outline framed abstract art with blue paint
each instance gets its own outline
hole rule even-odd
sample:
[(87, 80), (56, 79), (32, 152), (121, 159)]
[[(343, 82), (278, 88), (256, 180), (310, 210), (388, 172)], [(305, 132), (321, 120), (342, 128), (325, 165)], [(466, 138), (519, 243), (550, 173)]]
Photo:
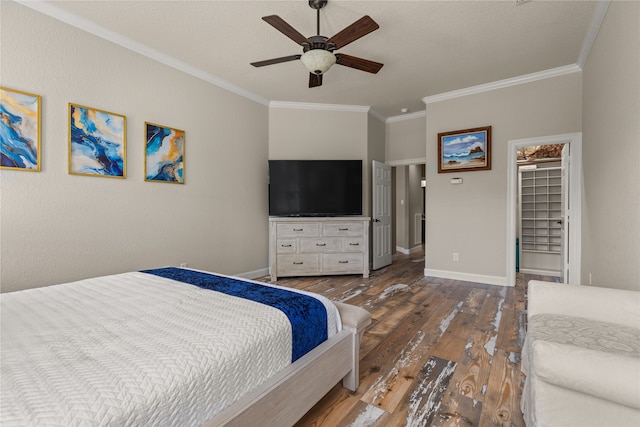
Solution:
[(7, 169), (30, 171), (40, 171), (41, 161), (41, 96), (8, 88), (0, 87), (0, 168)]
[(118, 178), (126, 178), (126, 117), (121, 115), (89, 107), (69, 103), (69, 174)]
[(145, 122), (145, 134), (146, 138), (145, 149), (145, 181), (184, 184), (185, 131), (172, 128), (148, 122)]

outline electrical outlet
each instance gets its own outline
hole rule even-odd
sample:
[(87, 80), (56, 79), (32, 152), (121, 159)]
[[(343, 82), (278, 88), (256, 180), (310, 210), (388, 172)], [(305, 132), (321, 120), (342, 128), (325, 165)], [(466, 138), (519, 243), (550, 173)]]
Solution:
[(180, 263), (180, 267), (184, 268), (188, 267), (188, 263), (184, 262), (185, 263)]
[(455, 252), (454, 252), (452, 257), (453, 261), (459, 261), (459, 253)]

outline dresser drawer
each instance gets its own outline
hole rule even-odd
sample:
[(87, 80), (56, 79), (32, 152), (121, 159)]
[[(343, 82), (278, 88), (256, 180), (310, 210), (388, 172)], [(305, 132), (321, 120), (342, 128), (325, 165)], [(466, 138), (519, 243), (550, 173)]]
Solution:
[(364, 263), (364, 254), (352, 253), (338, 253), (334, 254), (323, 254), (322, 257), (324, 271), (339, 272), (343, 272), (362, 271)]
[(300, 252), (308, 253), (327, 252), (342, 252), (342, 238), (305, 238), (299, 240), (300, 248)]
[(316, 217), (312, 218), (270, 217), (269, 266), (269, 273), (273, 282), (277, 281), (278, 277), (295, 276), (306, 276), (360, 274), (365, 278), (369, 278), (369, 232), (370, 218), (366, 217), (347, 216), (343, 217)]
[(320, 272), (320, 254), (283, 254), (281, 255), (277, 255), (277, 275), (303, 275), (316, 274)]
[(364, 238), (356, 238), (350, 237), (343, 239), (343, 249), (342, 247), (343, 252), (364, 252)]
[(334, 223), (325, 223), (322, 228), (323, 232), (323, 236), (362, 236), (364, 231), (362, 222), (338, 222)]
[(279, 253), (296, 253), (297, 251), (297, 240), (295, 239), (278, 239), (276, 242), (276, 252)]
[(276, 226), (277, 238), (303, 237), (320, 236), (320, 223), (310, 222), (312, 223), (278, 223)]

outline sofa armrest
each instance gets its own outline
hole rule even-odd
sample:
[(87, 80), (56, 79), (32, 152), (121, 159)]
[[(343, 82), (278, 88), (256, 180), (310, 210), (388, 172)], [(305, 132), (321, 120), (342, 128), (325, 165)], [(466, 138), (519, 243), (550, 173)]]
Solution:
[(640, 328), (640, 292), (636, 291), (587, 286), (571, 285), (531, 280), (528, 287), (528, 318), (541, 313), (560, 314), (585, 318)]

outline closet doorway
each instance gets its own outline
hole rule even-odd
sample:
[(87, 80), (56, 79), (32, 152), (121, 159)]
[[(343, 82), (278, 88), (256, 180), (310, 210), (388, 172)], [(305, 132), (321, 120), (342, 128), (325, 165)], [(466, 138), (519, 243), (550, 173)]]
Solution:
[[(580, 283), (581, 205), (582, 178), (581, 161), (581, 133), (508, 141), (507, 250), (507, 283), (511, 286), (515, 285), (516, 264), (525, 272), (533, 272), (558, 275), (564, 283)], [(553, 163), (534, 159), (534, 151), (541, 153), (549, 153), (557, 159)]]
[(566, 226), (569, 222), (565, 214), (566, 198), (567, 194), (566, 187), (565, 161), (569, 148), (567, 144), (520, 147), (517, 154), (518, 177), (516, 252), (516, 271), (521, 273), (552, 276), (561, 278), (565, 275), (563, 259), (563, 250), (566, 245)]

